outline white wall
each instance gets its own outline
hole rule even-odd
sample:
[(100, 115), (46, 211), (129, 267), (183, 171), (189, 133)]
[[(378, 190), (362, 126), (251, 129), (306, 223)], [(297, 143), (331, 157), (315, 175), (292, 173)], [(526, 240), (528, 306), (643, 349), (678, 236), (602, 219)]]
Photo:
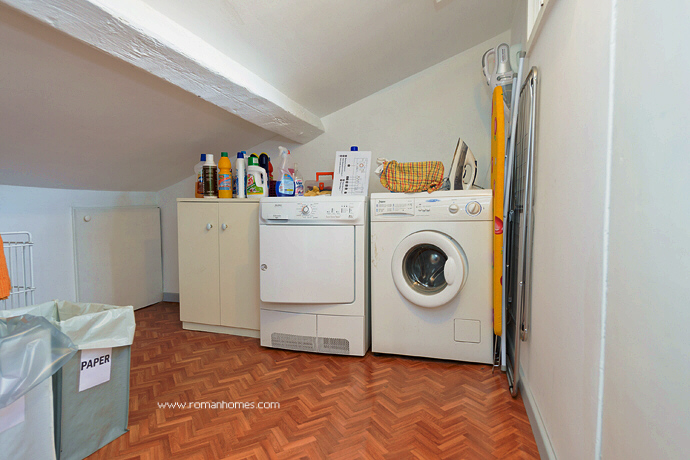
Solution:
[(690, 319), (690, 238), (690, 218), (688, 200), (690, 169), (688, 154), (688, 115), (690, 60), (687, 55), (689, 4), (684, 0), (664, 1), (662, 9), (657, 1), (644, 0), (633, 2), (617, 2), (617, 13), (610, 222), (610, 242), (608, 280), (603, 428), (603, 458), (677, 459), (690, 457), (690, 341), (687, 330)]
[(35, 301), (38, 303), (54, 299), (76, 301), (74, 255), (71, 207), (104, 206), (156, 205), (156, 192), (123, 192), (89, 191), (23, 187), (0, 185), (0, 232), (13, 231), (31, 231), (35, 243), (33, 251), (35, 284), (36, 288)]
[[(515, 0), (514, 5), (513, 17), (511, 25), (511, 45), (522, 45), (523, 49), (527, 42), (527, 0)], [(517, 59), (513, 56), (511, 54), (511, 64), (517, 63)], [(517, 71), (517, 65), (515, 65), (515, 71)]]
[[(195, 176), (193, 175), (180, 182), (158, 192), (157, 197), (158, 204), (161, 210), (161, 225), (163, 260), (163, 293), (167, 293), (179, 294), (178, 240), (177, 237), (177, 198), (189, 198), (194, 197)], [(194, 167), (191, 164), (190, 169)]]
[[(686, 390), (690, 375), (690, 345), (685, 327), (690, 321), (688, 274), (690, 270), (690, 217), (688, 213), (687, 106), (690, 93), (685, 77), (690, 69), (684, 45), (690, 37), (686, 19), (690, 13), (690, 4), (677, 0), (663, 6), (650, 0), (631, 2), (589, 0), (578, 2), (555, 2), (530, 55), (530, 65), (538, 65), (541, 78), (538, 137), (532, 335), (522, 348), (524, 383), (543, 422), (545, 436), (558, 459), (603, 458), (687, 458), (690, 447), (690, 393)], [(519, 41), (522, 18), (514, 21)]]
[(530, 390), (547, 431), (546, 435), (558, 459), (578, 459), (593, 458), (595, 452), (603, 285), (604, 234), (607, 140), (607, 129), (610, 2), (587, 0), (575, 2), (556, 1), (529, 56), (529, 67), (538, 66), (540, 79), (537, 135), (531, 336), (523, 345), (521, 357), (524, 382)]
[[(478, 184), (484, 187), (489, 187), (490, 149), (489, 129), (491, 110), (489, 89), (482, 75), (480, 65), (482, 55), (488, 49), (509, 40), (509, 31), (498, 36), (323, 118), (326, 133), (305, 145), (283, 144), (291, 150), (292, 161), (297, 162), (304, 176), (313, 179), (316, 171), (333, 171), (335, 151), (349, 150), (351, 145), (357, 145), (359, 149), (372, 151), (373, 162), (378, 156), (401, 162), (440, 160), (444, 162), (447, 176), (458, 138), (463, 138), (478, 160)], [(277, 160), (277, 147), (282, 142), (278, 139), (249, 148), (247, 152), (266, 152), (270, 155), (275, 168)], [(370, 192), (387, 191), (373, 174), (370, 181)]]
[[(489, 134), (491, 103), (488, 89), (480, 69), (481, 57), (486, 50), (510, 39), (508, 31), (486, 42), (355, 103), (322, 119), (327, 132), (308, 144), (298, 145), (280, 138), (247, 148), (247, 152), (268, 152), (276, 171), (279, 165), (278, 146), (283, 144), (291, 150), (291, 160), (298, 163), (300, 172), (308, 179), (314, 179), (316, 171), (333, 171), (336, 150), (349, 150), (351, 145), (357, 145), (362, 150), (372, 150), (373, 162), (379, 157), (404, 162), (439, 160), (444, 162), (447, 176), (458, 138), (462, 137), (476, 156), (478, 163), (477, 183), (488, 188), (490, 168), (490, 143)], [(177, 231), (175, 198), (191, 196), (193, 176), (158, 193), (163, 223), (164, 293), (178, 293)], [(373, 175), (373, 166), (369, 192), (387, 191)]]

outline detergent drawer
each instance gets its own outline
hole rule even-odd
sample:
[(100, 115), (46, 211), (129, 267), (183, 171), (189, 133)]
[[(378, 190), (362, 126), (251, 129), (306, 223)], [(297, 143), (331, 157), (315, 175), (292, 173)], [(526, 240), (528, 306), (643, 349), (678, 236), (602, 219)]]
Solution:
[(355, 302), (355, 227), (339, 225), (328, 226), (290, 225), (260, 225), (260, 297), (263, 302), (287, 304), (345, 304)]

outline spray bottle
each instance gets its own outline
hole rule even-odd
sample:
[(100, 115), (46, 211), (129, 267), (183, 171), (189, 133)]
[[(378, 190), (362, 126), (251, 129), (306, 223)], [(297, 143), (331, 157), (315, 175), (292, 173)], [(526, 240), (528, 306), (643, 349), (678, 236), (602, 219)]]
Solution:
[(295, 191), (294, 186), (294, 181), (288, 167), (288, 155), (290, 154), (289, 150), (282, 146), (279, 146), (279, 151), (281, 158), (281, 163), (278, 181), (276, 184), (276, 196), (280, 197), (285, 196), (294, 196)]

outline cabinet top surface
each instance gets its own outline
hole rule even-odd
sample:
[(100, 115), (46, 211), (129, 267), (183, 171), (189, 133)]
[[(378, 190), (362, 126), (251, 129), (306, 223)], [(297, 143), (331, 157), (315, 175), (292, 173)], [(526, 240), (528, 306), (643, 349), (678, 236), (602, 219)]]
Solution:
[(177, 198), (177, 202), (197, 202), (204, 203), (202, 202), (213, 203), (257, 203), (260, 201), (260, 197), (252, 197), (250, 198), (222, 198), (224, 199), (216, 198)]

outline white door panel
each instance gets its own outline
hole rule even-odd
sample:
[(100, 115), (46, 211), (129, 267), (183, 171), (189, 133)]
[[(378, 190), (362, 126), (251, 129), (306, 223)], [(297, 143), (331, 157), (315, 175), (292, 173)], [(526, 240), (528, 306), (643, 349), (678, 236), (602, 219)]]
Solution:
[(163, 296), (161, 246), (160, 208), (153, 206), (125, 206), (123, 207), (85, 207), (73, 208), (73, 217), (77, 294), (77, 300), (81, 302), (92, 302), (116, 305), (132, 305), (135, 309), (144, 307), (161, 301)]
[(262, 302), (279, 303), (303, 303), (307, 304), (322, 303), (351, 303), (355, 299), (355, 229), (351, 226), (313, 226), (261, 225), (260, 230), (260, 294)]

